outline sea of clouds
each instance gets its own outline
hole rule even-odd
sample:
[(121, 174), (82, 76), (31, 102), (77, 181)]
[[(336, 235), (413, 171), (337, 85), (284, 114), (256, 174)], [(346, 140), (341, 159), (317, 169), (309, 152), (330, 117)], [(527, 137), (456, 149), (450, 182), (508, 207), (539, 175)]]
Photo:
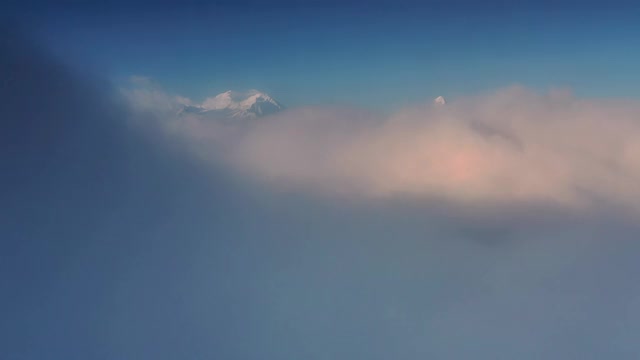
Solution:
[(579, 99), (566, 90), (551, 90), (543, 94), (517, 85), (483, 94), (456, 99), (443, 106), (429, 102), (404, 108), (387, 115), (377, 114), (357, 109), (322, 107), (296, 108), (249, 123), (224, 126), (197, 116), (174, 116), (181, 102), (158, 90), (137, 89), (126, 93), (138, 109), (155, 111), (168, 130), (194, 143), (200, 156), (218, 161), (222, 158), (244, 174), (278, 187), (299, 186), (313, 192), (335, 193), (371, 198), (407, 197), (446, 201), (458, 204), (481, 203), (492, 205), (546, 204), (581, 210), (599, 208), (623, 208), (631, 213), (640, 210), (640, 106), (637, 101), (606, 99)]
[(427, 103), (384, 115), (356, 109), (319, 107), (293, 109), (237, 127), (176, 115), (178, 100), (139, 78), (135, 97), (65, 64), (11, 27), (0, 32), (0, 89), (2, 126), (0, 248), (0, 346), (4, 357), (14, 359), (417, 359), (635, 359), (639, 351), (640, 317), (638, 195), (638, 104), (632, 101), (579, 99), (564, 91), (540, 93), (517, 87), (451, 100), (444, 108)]

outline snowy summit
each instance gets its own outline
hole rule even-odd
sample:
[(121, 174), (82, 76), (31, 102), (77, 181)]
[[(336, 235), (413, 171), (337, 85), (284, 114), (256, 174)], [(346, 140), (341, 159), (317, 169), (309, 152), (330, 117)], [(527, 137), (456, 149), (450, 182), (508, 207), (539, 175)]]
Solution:
[(207, 98), (199, 105), (185, 105), (181, 112), (182, 113), (196, 114), (210, 116), (218, 118), (226, 118), (249, 119), (260, 117), (272, 114), (284, 109), (284, 106), (267, 94), (256, 90), (252, 90), (245, 92), (238, 92), (229, 90), (213, 97)]

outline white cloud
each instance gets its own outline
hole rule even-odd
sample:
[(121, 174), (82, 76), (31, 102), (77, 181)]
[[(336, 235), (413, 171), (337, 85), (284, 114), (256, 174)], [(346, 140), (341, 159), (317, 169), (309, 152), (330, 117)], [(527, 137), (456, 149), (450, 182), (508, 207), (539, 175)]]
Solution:
[[(603, 204), (640, 209), (640, 104), (632, 102), (574, 98), (569, 92), (554, 90), (542, 95), (521, 87), (511, 87), (494, 93), (459, 99), (444, 106), (436, 106), (432, 103), (403, 109), (385, 118), (347, 109), (305, 108), (287, 111), (255, 123), (228, 142), (227, 159), (244, 173), (275, 186), (301, 186), (309, 190), (377, 198), (404, 196), (442, 199), (454, 202), (505, 203), (551, 203), (576, 208), (587, 208)], [(193, 118), (185, 132), (200, 139), (216, 138), (217, 127), (194, 126)], [(218, 158), (219, 147), (216, 152), (203, 155)]]
[(135, 110), (140, 111), (150, 112), (164, 118), (170, 117), (185, 105), (193, 105), (193, 102), (188, 98), (182, 96), (172, 95), (166, 92), (156, 81), (151, 78), (146, 76), (133, 75), (129, 77), (129, 85), (120, 89), (121, 93), (129, 100)]

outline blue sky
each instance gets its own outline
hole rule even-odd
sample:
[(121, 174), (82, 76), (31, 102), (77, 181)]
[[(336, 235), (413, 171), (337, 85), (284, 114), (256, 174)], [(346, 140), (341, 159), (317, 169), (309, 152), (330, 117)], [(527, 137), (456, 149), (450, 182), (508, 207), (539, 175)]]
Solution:
[(38, 29), (52, 49), (65, 60), (94, 66), (116, 82), (134, 74), (152, 77), (170, 92), (197, 99), (227, 90), (257, 88), (268, 92), (289, 106), (313, 104), (353, 104), (371, 108), (388, 109), (442, 95), (453, 97), (480, 92), (514, 84), (522, 84), (534, 88), (569, 87), (582, 96), (638, 98), (640, 77), (635, 65), (640, 62), (640, 21), (633, 5), (610, 3), (606, 6), (589, 2), (560, 4), (519, 1), (506, 6), (492, 1), (483, 6), (465, 1), (456, 1), (447, 5), (442, 2), (398, 3), (377, 2), (369, 7), (355, 3), (344, 5), (329, 2), (306, 6), (301, 2), (249, 3), (245, 7), (232, 2), (210, 7), (189, 2), (183, 7), (133, 5), (129, 8), (115, 5), (106, 9), (79, 6), (31, 15), (38, 20)]

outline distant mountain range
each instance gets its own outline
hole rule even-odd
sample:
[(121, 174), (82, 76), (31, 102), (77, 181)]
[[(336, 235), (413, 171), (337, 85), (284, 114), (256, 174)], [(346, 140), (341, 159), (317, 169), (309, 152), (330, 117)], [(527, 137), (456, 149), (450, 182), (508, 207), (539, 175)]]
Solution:
[(199, 105), (190, 104), (184, 105), (179, 114), (194, 114), (205, 117), (228, 119), (253, 119), (273, 114), (282, 110), (285, 108), (282, 104), (271, 97), (267, 94), (256, 90), (252, 90), (245, 92), (238, 92), (230, 90), (206, 99)]
[[(183, 104), (178, 113), (180, 115), (195, 115), (203, 118), (225, 120), (245, 120), (258, 118), (274, 114), (286, 108), (279, 102), (267, 94), (256, 90), (250, 90), (246, 92), (238, 92), (230, 90), (206, 99), (200, 104), (192, 104), (194, 103)], [(446, 105), (445, 97), (439, 96), (432, 101), (437, 106), (442, 106)]]

